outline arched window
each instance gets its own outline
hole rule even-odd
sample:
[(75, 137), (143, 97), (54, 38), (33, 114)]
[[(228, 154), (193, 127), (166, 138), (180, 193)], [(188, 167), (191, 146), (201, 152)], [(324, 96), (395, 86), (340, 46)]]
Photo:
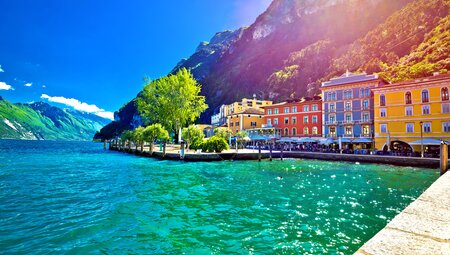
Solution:
[(405, 104), (412, 104), (412, 100), (411, 91), (410, 93), (409, 91), (405, 93)]
[(442, 101), (448, 101), (449, 99), (449, 91), (447, 87), (443, 87), (441, 90), (441, 97)]
[(308, 127), (304, 127), (303, 132), (304, 135), (308, 135), (309, 133), (309, 128)]
[(380, 97), (380, 106), (385, 106), (386, 104), (386, 99), (384, 94), (381, 94)]
[(317, 135), (318, 133), (318, 128), (317, 127), (313, 127), (312, 129), (312, 133), (313, 135)]
[(290, 129), (286, 128), (284, 130), (284, 136), (288, 136), (289, 134), (289, 130)]
[(296, 128), (292, 128), (292, 135), (295, 136), (296, 136), (297, 132), (296, 133)]
[(423, 90), (422, 93), (422, 103), (426, 103), (429, 102), (429, 95), (428, 90)]

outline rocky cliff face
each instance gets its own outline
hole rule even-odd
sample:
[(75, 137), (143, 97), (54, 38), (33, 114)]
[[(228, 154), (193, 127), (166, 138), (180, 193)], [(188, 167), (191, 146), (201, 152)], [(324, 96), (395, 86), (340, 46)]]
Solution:
[(214, 110), (222, 104), (227, 103), (257, 94), (261, 98), (281, 101), (292, 95), (298, 97), (317, 94), (320, 82), (349, 70), (354, 71), (379, 72), (385, 79), (395, 81), (427, 75), (435, 71), (446, 72), (450, 69), (450, 60), (448, 49), (448, 33), (450, 0), (274, 0), (267, 10), (248, 28), (219, 33), (208, 43), (202, 43), (191, 57), (180, 62), (173, 71), (185, 67), (191, 69), (195, 77), (202, 85), (202, 92), (206, 97), (209, 108), (201, 118), (201, 122), (208, 123)]

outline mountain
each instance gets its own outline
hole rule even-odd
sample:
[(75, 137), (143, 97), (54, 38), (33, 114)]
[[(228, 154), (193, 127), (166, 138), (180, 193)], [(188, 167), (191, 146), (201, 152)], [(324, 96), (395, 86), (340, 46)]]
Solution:
[[(202, 116), (200, 122), (208, 123), (213, 112), (222, 104), (229, 103), (256, 94), (261, 98), (282, 101), (289, 97), (311, 96), (318, 93), (321, 82), (347, 71), (378, 73), (387, 80), (394, 82), (429, 75), (437, 71), (444, 73), (450, 71), (449, 38), (449, 14), (450, 0), (274, 0), (266, 11), (258, 17), (254, 23), (248, 27), (216, 34), (209, 43), (201, 43), (192, 56), (179, 62), (172, 72), (184, 67), (191, 69), (195, 77), (202, 86), (202, 94), (206, 96), (209, 109)], [(137, 111), (127, 111), (130, 116), (126, 119), (136, 119), (138, 115)], [(115, 123), (116, 126), (134, 127), (129, 123)], [(101, 131), (101, 136), (108, 133)]]
[(55, 107), (43, 102), (39, 102), (27, 104), (18, 103), (14, 104), (0, 97), (0, 139), (13, 139), (36, 140), (91, 140), (95, 133), (111, 121), (95, 115), (67, 109), (62, 109)]

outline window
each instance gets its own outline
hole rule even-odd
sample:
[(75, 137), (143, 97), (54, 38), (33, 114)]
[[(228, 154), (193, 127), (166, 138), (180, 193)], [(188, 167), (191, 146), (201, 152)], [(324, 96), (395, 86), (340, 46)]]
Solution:
[(268, 109), (267, 112), (268, 115), (271, 115), (272, 113), (272, 109)]
[(234, 123), (232, 122), (230, 122), (230, 127), (233, 127)]
[(335, 112), (335, 105), (334, 104), (330, 104), (330, 109), (329, 107), (330, 111), (331, 112)]
[(292, 124), (297, 124), (297, 118), (296, 117), (292, 117)]
[(318, 123), (318, 117), (316, 116), (312, 116), (312, 123)]
[(346, 90), (348, 91), (344, 91), (344, 99), (351, 99), (352, 97), (352, 91), (350, 90)]
[(413, 133), (414, 131), (414, 123), (406, 123), (406, 132), (409, 133)]
[(352, 127), (350, 126), (346, 126), (345, 129), (345, 135), (349, 136), (352, 135)]
[(329, 122), (333, 124), (334, 122), (335, 124), (336, 119), (335, 115), (330, 115), (329, 118)]
[(274, 125), (278, 125), (278, 118), (274, 118)]
[(292, 113), (296, 113), (297, 111), (297, 106), (293, 106), (292, 109)]
[(405, 93), (405, 104), (412, 104), (412, 98), (411, 91), (410, 93), (409, 91)]
[(429, 122), (424, 122), (423, 125), (423, 132), (426, 133), (430, 133), (431, 131), (431, 123)]
[(308, 116), (304, 116), (303, 121), (304, 124), (307, 124), (309, 121), (309, 117)]
[(364, 88), (361, 88), (360, 91), (360, 95), (359, 95), (361, 98), (364, 97)]
[(317, 135), (318, 133), (318, 128), (314, 126), (312, 129), (312, 133), (313, 135)]
[(289, 134), (289, 130), (290, 129), (286, 128), (284, 130), (284, 136), (288, 136)]
[(380, 124), (380, 132), (383, 133), (387, 133), (387, 124)]
[(428, 105), (422, 105), (422, 113), (423, 115), (427, 115), (430, 114), (430, 106)]
[(444, 101), (448, 101), (449, 99), (449, 91), (447, 87), (445, 87), (441, 89), (441, 100)]
[(442, 106), (442, 113), (450, 113), (450, 103), (443, 103)]
[(363, 110), (368, 110), (369, 108), (369, 101), (367, 100), (363, 100), (362, 105), (363, 105), (362, 109), (363, 107)]
[(450, 122), (443, 122), (442, 125), (442, 131), (446, 133), (449, 133), (450, 131)]
[(318, 111), (318, 106), (319, 105), (316, 104), (312, 105), (312, 111)]
[(352, 107), (351, 102), (346, 102), (345, 105), (345, 111), (351, 111), (352, 109), (351, 110)]
[(296, 136), (297, 132), (295, 131), (297, 131), (296, 128), (292, 128), (292, 135), (295, 136)]
[(405, 115), (408, 116), (413, 116), (413, 108), (412, 106), (408, 106), (406, 107), (405, 108)]
[(279, 109), (277, 108), (274, 109), (274, 114), (278, 114), (279, 113)]
[(363, 127), (362, 131), (364, 136), (369, 136), (370, 134), (370, 127), (368, 126), (363, 126)]
[(380, 117), (384, 118), (385, 117), (387, 116), (386, 108), (380, 108)]
[(287, 116), (284, 120), (284, 124), (289, 124), (289, 119)]
[(426, 103), (429, 102), (429, 95), (428, 90), (423, 90), (422, 93), (422, 103)]
[(384, 94), (381, 94), (380, 97), (380, 106), (386, 106), (386, 99)]
[(333, 92), (332, 95), (332, 100), (336, 100), (336, 92)]
[(368, 112), (364, 112), (362, 115), (362, 121), (365, 122), (369, 122), (369, 120), (370, 116)]
[(365, 90), (365, 96), (368, 97), (370, 96), (370, 90), (371, 89), (367, 88)]
[(251, 123), (251, 127), (256, 127), (257, 123), (256, 125), (256, 122), (252, 121)]
[(270, 119), (267, 120), (267, 125), (270, 126), (272, 125), (272, 120)]
[(303, 132), (304, 135), (308, 135), (309, 133), (309, 128), (308, 127), (304, 127)]
[(308, 112), (309, 110), (309, 106), (307, 105), (305, 106), (303, 106), (303, 112)]
[(289, 107), (285, 107), (283, 112), (285, 113), (289, 113)]
[(345, 123), (351, 123), (352, 121), (352, 115), (350, 114), (346, 114), (345, 117)]
[(329, 130), (330, 136), (336, 136), (336, 127), (330, 127)]
[(239, 126), (239, 122), (235, 122), (235, 126)]

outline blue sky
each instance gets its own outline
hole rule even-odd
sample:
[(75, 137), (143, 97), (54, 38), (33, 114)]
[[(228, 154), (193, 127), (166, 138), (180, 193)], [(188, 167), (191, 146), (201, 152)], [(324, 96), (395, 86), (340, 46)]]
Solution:
[(134, 97), (144, 87), (143, 78), (146, 74), (152, 79), (167, 75), (181, 58), (190, 56), (201, 41), (207, 41), (217, 32), (249, 25), (269, 6), (271, 0), (167, 0), (162, 1), (148, 0), (130, 0), (126, 1), (104, 0), (28, 0), (0, 0), (0, 95), (12, 102), (44, 101), (68, 105), (78, 109), (94, 112), (104, 116), (110, 116), (112, 112)]

